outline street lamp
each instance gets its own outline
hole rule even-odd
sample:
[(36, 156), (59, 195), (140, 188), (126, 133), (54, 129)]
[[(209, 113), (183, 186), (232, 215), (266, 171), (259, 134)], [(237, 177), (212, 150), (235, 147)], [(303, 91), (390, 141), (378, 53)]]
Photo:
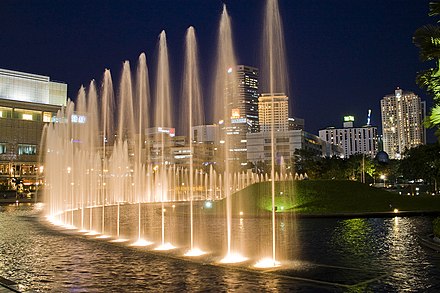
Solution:
[(385, 189), (386, 185), (385, 182), (386, 184), (386, 177), (383, 173), (380, 177), (381, 180), (382, 178), (383, 182), (383, 186)]

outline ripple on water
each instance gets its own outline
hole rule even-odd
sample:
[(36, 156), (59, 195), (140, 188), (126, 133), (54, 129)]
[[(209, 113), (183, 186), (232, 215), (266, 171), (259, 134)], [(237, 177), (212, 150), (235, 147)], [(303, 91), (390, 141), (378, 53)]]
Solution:
[[(338, 292), (342, 288), (334, 287), (319, 287), (315, 284), (290, 279), (289, 275), (322, 278), (328, 279), (331, 274), (335, 279), (350, 283), (356, 281), (360, 274), (367, 276), (363, 271), (375, 271), (384, 272), (386, 276), (362, 288), (374, 291), (406, 291), (416, 288), (438, 289), (435, 284), (440, 284), (440, 256), (431, 254), (419, 246), (415, 239), (415, 232), (425, 229), (430, 219), (401, 219), (397, 222), (393, 219), (363, 219), (354, 221), (333, 219), (298, 220), (297, 228), (299, 243), (283, 242), (284, 247), (293, 247), (291, 254), (299, 253), (302, 265), (294, 266), (286, 273), (288, 277), (258, 272), (250, 272), (183, 261), (107, 243), (76, 236), (61, 234), (40, 225), (30, 207), (7, 207), (0, 212), (0, 275), (22, 284), (24, 290), (56, 292), (92, 292), (199, 291), (225, 292), (230, 291), (259, 291)], [(360, 269), (360, 273), (353, 272), (351, 277), (345, 270), (335, 268), (330, 270), (321, 265), (328, 265)], [(247, 224), (252, 225), (250, 219)]]

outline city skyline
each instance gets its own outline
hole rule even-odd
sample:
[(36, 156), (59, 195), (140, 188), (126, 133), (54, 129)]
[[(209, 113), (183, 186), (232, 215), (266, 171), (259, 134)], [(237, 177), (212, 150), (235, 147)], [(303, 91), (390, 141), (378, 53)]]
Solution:
[[(412, 35), (419, 26), (434, 22), (427, 15), (429, 1), (407, 1), (355, 3), (340, 0), (330, 4), (323, 1), (279, 1), (284, 25), (290, 78), (289, 104), (290, 116), (305, 118), (305, 130), (314, 133), (329, 126), (340, 126), (344, 115), (352, 114), (356, 117), (355, 126), (361, 126), (366, 121), (368, 109), (372, 109), (371, 125), (380, 126), (380, 101), (384, 96), (393, 92), (396, 87), (415, 92), (430, 105), (432, 100), (415, 84), (415, 73), (422, 68), (417, 49), (412, 43)], [(111, 69), (115, 82), (119, 81), (123, 60), (130, 60), (133, 71), (140, 52), (146, 52), (150, 72), (154, 71), (157, 37), (162, 29), (166, 30), (170, 54), (174, 96), (180, 96), (180, 82), (179, 75), (183, 62), (183, 45), (184, 33), (188, 26), (194, 25), (199, 42), (202, 79), (205, 103), (209, 106), (209, 82), (210, 70), (214, 63), (216, 37), (222, 5), (220, 1), (151, 1), (143, 3), (137, 2), (127, 5), (120, 2), (113, 2), (105, 7), (95, 3), (80, 1), (64, 2), (60, 4), (44, 1), (32, 5), (19, 1), (6, 1), (0, 14), (2, 26), (9, 29), (3, 30), (0, 34), (7, 42), (0, 50), (0, 67), (8, 69), (47, 75), (67, 83), (69, 96), (74, 100), (81, 84), (87, 86), (92, 78), (100, 82), (105, 68)], [(236, 49), (239, 64), (259, 67), (261, 24), (264, 1), (224, 1), (231, 15)], [(428, 135), (428, 142), (433, 141), (433, 135)]]

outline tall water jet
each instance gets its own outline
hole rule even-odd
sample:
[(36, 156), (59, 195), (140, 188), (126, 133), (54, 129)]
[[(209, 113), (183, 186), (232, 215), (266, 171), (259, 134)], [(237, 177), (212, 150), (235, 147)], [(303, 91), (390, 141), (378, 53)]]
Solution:
[(263, 81), (263, 90), (272, 96), (271, 119), (270, 127), (271, 135), (271, 182), (272, 204), (272, 259), (259, 261), (256, 266), (258, 267), (269, 266), (277, 266), (280, 264), (276, 260), (276, 244), (275, 189), (275, 155), (276, 151), (275, 146), (275, 112), (274, 102), (276, 93), (282, 93), (287, 94), (288, 86), (288, 77), (286, 63), (286, 59), (284, 37), (281, 17), (279, 11), (278, 0), (267, 0), (264, 22), (263, 42), (262, 47), (262, 76), (267, 76)]
[[(139, 57), (138, 63), (136, 85), (136, 105), (135, 109), (137, 109), (134, 114), (135, 118), (137, 118), (137, 135), (138, 133), (137, 142), (137, 148), (135, 148), (134, 177), (135, 191), (136, 199), (138, 202), (138, 236), (137, 245), (147, 245), (151, 243), (143, 239), (141, 230), (142, 224), (141, 203), (146, 200), (149, 187), (143, 180), (148, 174), (144, 173), (146, 168), (143, 163), (142, 152), (142, 148), (144, 140), (144, 132), (149, 126), (148, 108), (150, 101), (149, 79), (146, 56), (143, 52)], [(145, 162), (149, 162), (149, 158), (145, 158)], [(149, 150), (149, 145), (147, 145), (145, 150)]]
[[(91, 205), (91, 203), (98, 195), (99, 189), (96, 183), (99, 182), (99, 172), (101, 164), (100, 154), (97, 150), (97, 146), (99, 145), (99, 128), (98, 101), (98, 96), (95, 82), (93, 79), (90, 83), (87, 94), (87, 109), (86, 114), (82, 117), (85, 117), (83, 122), (85, 122), (82, 128), (86, 135), (86, 143), (82, 142), (87, 153), (88, 160), (86, 160), (88, 164), (86, 171), (85, 169), (86, 179), (85, 188), (87, 196), (82, 209), (83, 216), (85, 216), (86, 201)], [(83, 226), (82, 231), (87, 230)]]
[[(74, 132), (75, 132), (74, 137), (77, 138), (80, 143), (79, 145), (81, 156), (85, 156), (87, 149), (87, 141), (88, 137), (86, 132), (80, 127), (75, 127)], [(86, 96), (85, 90), (82, 85), (78, 94), (76, 108), (76, 115), (85, 115), (87, 111)], [(84, 185), (80, 183), (79, 188), (80, 203), (79, 203), (81, 210), (81, 221), (80, 226), (81, 230), (84, 230), (84, 202), (85, 190), (83, 189)], [(80, 163), (86, 164), (86, 160), (80, 160)], [(85, 169), (82, 165), (80, 169)]]
[(231, 165), (230, 154), (231, 138), (227, 133), (231, 126), (231, 122), (232, 106), (235, 93), (235, 77), (236, 61), (235, 52), (233, 46), (231, 25), (231, 21), (225, 5), (223, 5), (223, 9), (220, 21), (218, 36), (218, 46), (216, 72), (214, 86), (215, 110), (214, 117), (219, 123), (221, 128), (223, 147), (223, 155), (221, 158), (224, 172), (223, 181), (223, 190), (226, 201), (227, 252), (225, 257), (221, 262), (237, 262), (237, 257), (232, 257), (232, 219), (231, 194), (231, 175), (233, 171)]
[(194, 194), (194, 147), (193, 143), (194, 139), (193, 134), (192, 127), (198, 125), (202, 125), (204, 120), (202, 114), (203, 106), (199, 81), (199, 72), (197, 43), (194, 29), (192, 26), (188, 28), (186, 35), (185, 48), (185, 58), (183, 80), (183, 94), (182, 98), (183, 102), (183, 109), (187, 108), (187, 111), (183, 111), (182, 125), (185, 125), (185, 131), (188, 135), (189, 139), (190, 156), (189, 171), (190, 213), (190, 250), (186, 255), (199, 255), (203, 252), (199, 250), (196, 251), (194, 244), (194, 210), (193, 206)]
[[(162, 31), (159, 36), (157, 75), (155, 99), (156, 99), (155, 112), (155, 127), (172, 127), (171, 118), (171, 101), (170, 82), (169, 65), (167, 44), (165, 31)], [(167, 162), (166, 161), (165, 147), (166, 141), (165, 133), (161, 131), (160, 135), (161, 149), (160, 160), (156, 177), (158, 181), (159, 187), (161, 207), (161, 245), (158, 249), (164, 249), (171, 248), (170, 244), (165, 242), (165, 210), (164, 203), (168, 198)]]
[[(106, 188), (107, 164), (107, 151), (106, 147), (107, 143), (112, 142), (114, 138), (113, 127), (113, 118), (112, 114), (114, 109), (114, 99), (113, 84), (111, 76), (110, 70), (106, 69), (104, 73), (104, 77), (102, 85), (102, 108), (101, 112), (102, 116), (102, 129), (103, 133), (102, 142), (102, 147), (101, 178), (101, 203), (102, 207), (101, 228), (101, 233), (104, 234), (105, 232), (105, 204), (106, 194), (107, 186)], [(92, 217), (92, 210), (91, 215)], [(91, 224), (92, 226), (92, 219)]]

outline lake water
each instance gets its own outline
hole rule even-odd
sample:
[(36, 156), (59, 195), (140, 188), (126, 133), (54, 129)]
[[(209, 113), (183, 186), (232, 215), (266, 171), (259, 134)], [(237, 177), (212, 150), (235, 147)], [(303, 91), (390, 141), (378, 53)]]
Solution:
[[(270, 219), (260, 218), (234, 219), (234, 245), (241, 248), (245, 255), (251, 258), (249, 262), (238, 265), (218, 265), (216, 259), (222, 255), (224, 227), (224, 220), (220, 217), (207, 217), (201, 220), (204, 224), (201, 229), (199, 224), (197, 235), (209, 233), (210, 237), (199, 237), (200, 243), (211, 248), (212, 254), (195, 260), (190, 260), (181, 256), (183, 248), (172, 253), (154, 252), (147, 248), (136, 248), (97, 239), (54, 228), (44, 221), (35, 205), (23, 206), (0, 206), (0, 276), (18, 282), (22, 291), (46, 292), (246, 292), (254, 291), (281, 292), (291, 291), (300, 292), (394, 292), (411, 291), (440, 292), (440, 254), (421, 246), (417, 240), (417, 233), (428, 234), (432, 226), (432, 219), (426, 217), (396, 218), (338, 219), (327, 218), (313, 219), (280, 218), (277, 222), (278, 252), (281, 260), (286, 260), (281, 268), (274, 270), (258, 270), (250, 268), (257, 256), (268, 245), (266, 237), (270, 232)], [(188, 240), (187, 229), (178, 225), (187, 217), (182, 217), (171, 224), (174, 236), (169, 237), (180, 246)], [(157, 225), (153, 224), (142, 230), (150, 230), (154, 235)], [(125, 233), (135, 233), (126, 227)]]

